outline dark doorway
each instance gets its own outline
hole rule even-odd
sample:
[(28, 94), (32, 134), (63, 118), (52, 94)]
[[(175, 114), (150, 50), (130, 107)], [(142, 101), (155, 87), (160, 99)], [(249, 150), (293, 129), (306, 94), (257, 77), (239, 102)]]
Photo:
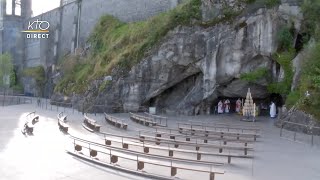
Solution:
[(270, 105), (272, 101), (273, 102), (275, 103), (277, 107), (279, 107), (283, 106), (284, 102), (283, 104), (283, 99), (281, 95), (277, 93), (272, 93), (272, 95), (271, 93), (269, 97)]

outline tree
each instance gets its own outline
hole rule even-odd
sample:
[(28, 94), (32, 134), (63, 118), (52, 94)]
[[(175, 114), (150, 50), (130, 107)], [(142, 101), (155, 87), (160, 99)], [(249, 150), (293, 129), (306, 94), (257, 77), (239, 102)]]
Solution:
[(10, 78), (12, 80), (11, 76), (14, 74), (14, 68), (11, 55), (7, 53), (0, 55), (0, 86), (10, 85), (11, 84), (15, 84), (14, 82), (10, 82)]
[(37, 67), (32, 67), (24, 69), (24, 73), (23, 71), (24, 76), (26, 76), (32, 78), (36, 81), (36, 86), (37, 84), (38, 91), (41, 95), (42, 97), (43, 93), (43, 90), (46, 82), (45, 71), (43, 67), (44, 66), (35, 66)]

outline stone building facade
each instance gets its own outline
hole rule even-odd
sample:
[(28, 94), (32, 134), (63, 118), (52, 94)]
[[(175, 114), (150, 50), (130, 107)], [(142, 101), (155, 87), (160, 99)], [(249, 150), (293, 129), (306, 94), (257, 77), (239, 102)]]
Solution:
[[(0, 0), (0, 53), (9, 52), (13, 57), (15, 66), (20, 73), (23, 68), (33, 67), (41, 65), (48, 72), (52, 71), (60, 58), (66, 55), (85, 50), (89, 46), (86, 42), (95, 25), (98, 21), (100, 17), (106, 14), (112, 15), (125, 22), (133, 22), (142, 20), (173, 8), (178, 4), (179, 0), (60, 0), (60, 7), (34, 17), (32, 17), (32, 0)], [(48, 32), (44, 34), (49, 34), (43, 38), (34, 38), (34, 34), (42, 34), (45, 32), (36, 33), (27, 33), (21, 32), (27, 30), (40, 30), (36, 22), (49, 22)], [(35, 94), (34, 82), (30, 79), (26, 79), (22, 80), (25, 87), (25, 93)], [(47, 27), (46, 23), (41, 24), (43, 30)], [(30, 27), (32, 24), (33, 28)]]

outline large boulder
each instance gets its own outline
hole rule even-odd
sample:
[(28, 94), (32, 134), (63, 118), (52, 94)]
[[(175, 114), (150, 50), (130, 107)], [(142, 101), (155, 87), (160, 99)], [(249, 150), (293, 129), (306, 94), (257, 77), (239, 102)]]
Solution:
[[(284, 110), (282, 111), (281, 116), (276, 122), (275, 120), (275, 126), (280, 127), (278, 128), (282, 127), (285, 129), (292, 131), (303, 133), (316, 135), (320, 135), (320, 123), (309, 114), (295, 108), (293, 108), (288, 111)], [(284, 123), (286, 122), (293, 122), (291, 123)]]
[[(207, 27), (196, 25), (190, 27), (180, 26), (169, 32), (158, 45), (148, 52), (148, 56), (130, 70), (126, 77), (119, 77), (117, 70), (112, 71), (113, 80), (102, 93), (96, 95), (97, 88), (85, 94), (88, 102), (95, 104), (103, 104), (107, 111), (117, 108), (123, 111), (137, 111), (153, 105), (163, 112), (173, 112), (186, 114), (203, 113), (210, 113), (218, 97), (222, 96), (231, 98), (244, 97), (249, 87), (254, 98), (264, 98), (268, 96), (267, 88), (268, 78), (264, 76), (253, 84), (239, 79), (241, 74), (251, 72), (259, 68), (267, 68), (273, 80), (282, 80), (284, 74), (282, 68), (278, 69), (278, 64), (270, 57), (277, 49), (277, 33), (280, 28), (288, 23), (290, 19), (294, 19), (294, 26), (299, 32), (301, 15), (298, 5), (283, 4), (272, 9), (262, 8), (238, 17), (231, 22), (223, 22)], [(209, 9), (202, 7), (205, 18), (219, 17), (219, 15), (208, 16)], [(215, 4), (219, 1), (211, 1)]]
[[(102, 99), (107, 102), (119, 101), (123, 106), (126, 111), (136, 111), (142, 106), (155, 106), (164, 111), (173, 111), (185, 114), (192, 114), (198, 112), (207, 112), (219, 96), (232, 97), (245, 97), (248, 88), (251, 88), (254, 97), (264, 98), (268, 96), (267, 88), (267, 78), (263, 78), (253, 84), (239, 79), (241, 74), (250, 72), (258, 68), (266, 68), (270, 70), (270, 75), (276, 79), (282, 80), (283, 73), (271, 70), (277, 65), (271, 58), (271, 54), (275, 52), (277, 48), (277, 32), (281, 27), (287, 23), (287, 18), (291, 5), (284, 8), (267, 9), (262, 8), (252, 14), (238, 18), (234, 23), (221, 23), (208, 28), (197, 26), (188, 27), (182, 26), (176, 28), (169, 33), (158, 47), (152, 50), (149, 56), (132, 68), (127, 77), (113, 83), (112, 88), (107, 88), (105, 93), (99, 95), (99, 102)], [(301, 16), (296, 12), (297, 7), (293, 6), (292, 16)]]

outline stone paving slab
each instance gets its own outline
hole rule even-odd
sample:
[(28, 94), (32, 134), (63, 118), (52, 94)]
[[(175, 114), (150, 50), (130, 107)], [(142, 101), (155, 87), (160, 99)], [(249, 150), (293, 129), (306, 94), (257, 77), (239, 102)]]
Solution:
[[(0, 107), (0, 179), (31, 179), (35, 180), (52, 179), (64, 180), (101, 179), (147, 179), (149, 178), (140, 177), (112, 169), (102, 167), (69, 155), (65, 151), (67, 144), (65, 137), (58, 129), (57, 122), (57, 116), (59, 112), (53, 107), (54, 110), (37, 108), (35, 104), (31, 105), (20, 105)], [(320, 147), (316, 145), (312, 147), (307, 142), (303, 143), (295, 142), (279, 137), (280, 130), (273, 126), (273, 120), (266, 117), (259, 117), (257, 123), (244, 122), (240, 122), (240, 116), (234, 115), (213, 115), (209, 116), (169, 116), (169, 126), (173, 128), (177, 128), (177, 121), (189, 121), (231, 123), (243, 125), (254, 125), (261, 128), (261, 137), (258, 142), (254, 143), (254, 159), (232, 159), (232, 164), (223, 167), (227, 174), (215, 176), (217, 180), (268, 180), (273, 179), (278, 180), (299, 180), (303, 179), (314, 180), (320, 179)], [(87, 115), (96, 120), (103, 126), (102, 131), (106, 132), (136, 136), (138, 130), (153, 130), (153, 128), (144, 126), (131, 121), (128, 114), (111, 114), (123, 119), (129, 124), (127, 131), (112, 126), (106, 123), (102, 114), (92, 115)], [(100, 141), (103, 137), (86, 131), (81, 125), (83, 118), (82, 114), (77, 112), (73, 113), (72, 109), (66, 109), (69, 121), (71, 126), (70, 133), (89, 139)], [(36, 110), (40, 117), (40, 121), (35, 127), (34, 136), (24, 137), (20, 131), (22, 126), (25, 114)], [(197, 174), (185, 171), (178, 171), (179, 178), (196, 179), (208, 179), (208, 174)], [(165, 174), (170, 174), (165, 168), (159, 168), (151, 166), (146, 166), (146, 171)], [(136, 164), (123, 161), (124, 166), (132, 167)], [(202, 168), (199, 166), (191, 164), (189, 166), (195, 168)], [(300, 141), (304, 142), (305, 138), (301, 138)], [(288, 131), (288, 138), (292, 137)]]

